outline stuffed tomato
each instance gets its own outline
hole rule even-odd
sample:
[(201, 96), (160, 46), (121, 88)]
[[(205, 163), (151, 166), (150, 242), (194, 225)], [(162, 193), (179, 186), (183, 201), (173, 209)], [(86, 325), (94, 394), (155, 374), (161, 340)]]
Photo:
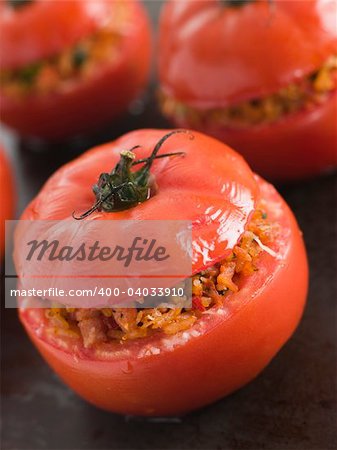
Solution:
[(145, 11), (141, 3), (137, 0), (125, 2), (120, 0), (111, 2), (106, 0), (45, 1), (41, 0), (19, 1), (1, 1), (0, 10), (1, 44), (1, 70), (0, 103), (1, 120), (24, 135), (35, 136), (46, 139), (62, 139), (73, 135), (91, 132), (106, 124), (117, 115), (123, 112), (144, 86), (148, 78), (151, 52), (150, 25)]
[[(251, 171), (241, 156), (219, 141), (194, 131), (139, 130), (128, 134), (113, 142), (94, 149), (58, 170), (24, 212), (22, 220), (72, 220), (73, 211), (84, 213), (76, 219), (101, 221), (108, 220), (189, 219), (192, 223), (193, 252), (192, 269), (192, 306), (188, 308), (125, 308), (83, 309), (79, 308), (19, 309), (20, 318), (31, 340), (48, 363), (65, 382), (87, 401), (106, 410), (126, 414), (157, 416), (182, 414), (215, 401), (244, 385), (260, 373), (293, 333), (301, 317), (307, 293), (308, 273), (306, 254), (301, 233), (292, 212), (274, 188)], [(120, 158), (131, 155), (143, 161), (143, 166), (130, 172), (133, 180), (137, 180), (139, 171), (147, 173), (145, 184), (151, 194), (121, 206), (113, 184), (114, 176), (121, 166)], [(14, 254), (16, 268), (22, 266), (22, 242), (17, 235)], [(93, 184), (95, 196), (90, 191)]]
[(221, 0), (199, 1), (188, 0), (183, 4), (169, 0), (162, 10), (160, 29), (159, 56), (160, 100), (162, 112), (179, 126), (190, 127), (203, 131), (220, 139), (242, 153), (254, 170), (268, 178), (286, 180), (315, 175), (337, 165), (337, 110), (336, 83), (337, 53), (336, 3), (332, 0), (294, 1), (261, 1), (247, 0), (239, 1)]

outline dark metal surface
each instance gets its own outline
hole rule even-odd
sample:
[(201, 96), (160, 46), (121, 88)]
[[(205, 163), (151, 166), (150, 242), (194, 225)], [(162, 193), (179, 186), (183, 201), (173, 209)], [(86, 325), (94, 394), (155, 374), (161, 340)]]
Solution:
[[(28, 340), (16, 317), (16, 311), (2, 309), (1, 321), (2, 341), (2, 422), (1, 449), (24, 450), (53, 449), (57, 450), (74, 449), (271, 449), (325, 450), (337, 448), (336, 407), (336, 203), (336, 176), (331, 176), (286, 187), (280, 185), (280, 190), (293, 209), (303, 230), (309, 255), (311, 271), (310, 292), (304, 317), (294, 336), (259, 377), (240, 391), (215, 404), (182, 418), (169, 421), (151, 421), (122, 417), (97, 410), (80, 399), (62, 384), (42, 360)], [(36, 193), (48, 176), (58, 167), (92, 145), (111, 139), (133, 128), (170, 126), (160, 117), (155, 105), (153, 92), (149, 92), (143, 105), (138, 103), (133, 106), (133, 114), (128, 114), (105, 133), (92, 139), (44, 148), (33, 143), (19, 143), (4, 131), (2, 137), (8, 144), (14, 164), (19, 193), (19, 212)], [(159, 5), (155, 2), (149, 6), (155, 15)]]

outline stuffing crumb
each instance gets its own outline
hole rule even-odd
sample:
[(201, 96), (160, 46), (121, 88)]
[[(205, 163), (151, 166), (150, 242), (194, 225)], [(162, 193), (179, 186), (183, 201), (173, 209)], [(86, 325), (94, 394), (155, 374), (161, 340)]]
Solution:
[(168, 96), (163, 93), (160, 94), (160, 101), (163, 113), (168, 117), (184, 119), (193, 126), (197, 126), (203, 124), (209, 124), (227, 127), (241, 127), (253, 125), (265, 124), (274, 122), (286, 115), (305, 109), (309, 109), (318, 104), (324, 102), (331, 92), (336, 89), (337, 67), (337, 56), (333, 55), (316, 71), (311, 73), (301, 80), (288, 85), (274, 93), (265, 97), (252, 99), (248, 101), (225, 108), (219, 108), (204, 110), (198, 110)]
[[(239, 289), (239, 282), (242, 277), (253, 275), (257, 269), (256, 263), (261, 252), (268, 250), (269, 255), (275, 253), (266, 245), (272, 242), (275, 236), (275, 227), (269, 222), (266, 213), (257, 208), (247, 230), (227, 258), (197, 274), (192, 277), (192, 308), (123, 308), (83, 309), (54, 307), (46, 310), (45, 315), (51, 329), (59, 335), (81, 338), (85, 348), (91, 348), (107, 342), (116, 341), (123, 341), (142, 338), (161, 332), (167, 335), (174, 335), (182, 331), (182, 338), (187, 340), (192, 336), (196, 337), (200, 334), (197, 330), (191, 329), (204, 312), (209, 311), (213, 306), (223, 304), (229, 291), (236, 293)], [(158, 349), (152, 347), (146, 349), (146, 354), (158, 355)]]

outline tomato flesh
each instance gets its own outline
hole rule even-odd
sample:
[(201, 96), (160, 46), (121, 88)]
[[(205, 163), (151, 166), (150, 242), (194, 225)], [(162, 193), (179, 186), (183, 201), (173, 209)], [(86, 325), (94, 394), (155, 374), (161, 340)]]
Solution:
[[(163, 144), (162, 153), (184, 152), (184, 156), (180, 157), (159, 159), (154, 162), (152, 172), (157, 184), (157, 193), (147, 201), (125, 211), (111, 213), (97, 211), (86, 220), (191, 220), (193, 225), (193, 253), (192, 268), (194, 274), (225, 257), (236, 244), (245, 229), (250, 216), (254, 210), (259, 197), (259, 188), (247, 164), (238, 154), (220, 142), (197, 132), (193, 131), (172, 136)], [(115, 141), (92, 150), (58, 170), (47, 183), (44, 188), (27, 208), (22, 217), (27, 220), (55, 220), (70, 219), (73, 211), (81, 213), (90, 209), (95, 199), (91, 188), (97, 181), (101, 172), (109, 172), (119, 160), (121, 151), (138, 145), (142, 147), (135, 150), (136, 158), (141, 159), (150, 155), (157, 142), (166, 134), (169, 130), (138, 130), (127, 134)], [(21, 255), (18, 251), (15, 256), (18, 267), (25, 265)], [(65, 195), (64, 190), (66, 184), (71, 195)]]
[(187, 0), (183, 5), (175, 1), (167, 1), (161, 15), (159, 45), (160, 50), (158, 66), (161, 85), (167, 95), (196, 108), (210, 109), (239, 103), (248, 99), (266, 96), (318, 69), (326, 59), (336, 51), (337, 28), (335, 24), (336, 10), (336, 3), (332, 1), (316, 0), (308, 2), (296, 1), (280, 1), (271, 6), (268, 1), (251, 2), (241, 7), (222, 6), (218, 0), (197, 1)]
[(80, 40), (93, 33), (104, 24), (105, 19), (111, 12), (111, 2), (103, 0), (95, 1), (90, 0), (72, 1), (54, 1), (34, 0), (33, 2), (20, 8), (13, 8), (4, 1), (0, 4), (1, 51), (1, 65), (3, 69), (21, 68), (26, 65), (54, 55), (75, 44)]
[[(225, 142), (233, 148), (239, 149), (250, 165), (258, 172), (273, 180), (286, 180), (290, 181), (319, 174), (337, 167), (337, 96), (335, 91), (326, 102), (308, 111), (301, 111), (297, 113), (283, 118), (272, 124), (246, 127), (238, 129), (222, 127), (216, 124), (209, 123), (203, 126), (196, 126), (196, 128)], [(177, 115), (174, 120), (177, 126), (188, 127), (189, 123)]]
[[(335, 54), (337, 41), (336, 14), (336, 2), (320, 0), (309, 2), (248, 2), (240, 7), (231, 7), (215, 1), (188, 1), (181, 5), (173, 1), (167, 2), (162, 13), (160, 26), (159, 61), (158, 67), (162, 93), (168, 98), (193, 109), (197, 112), (234, 106), (246, 101), (263, 98), (301, 80), (319, 69), (329, 57)], [(291, 114), (285, 115), (273, 123), (246, 126), (239, 129), (214, 123), (209, 120), (196, 126), (199, 130), (210, 134), (224, 141), (241, 153), (258, 173), (270, 179), (288, 180), (315, 175), (337, 165), (337, 130), (336, 89), (325, 102)], [(173, 119), (176, 125), (188, 127), (193, 125), (177, 113)]]
[(191, 329), (177, 335), (164, 337), (160, 336), (130, 341), (123, 344), (112, 344), (110, 351), (104, 352), (99, 356), (88, 353), (76, 352), (51, 343), (41, 332), (42, 318), (37, 310), (20, 310), (20, 318), (34, 344), (49, 364), (68, 385), (89, 402), (101, 408), (118, 413), (151, 416), (162, 416), (182, 414), (210, 403), (239, 388), (254, 378), (268, 363), (292, 334), (301, 317), (307, 292), (308, 274), (306, 255), (300, 231), (290, 210), (271, 185), (258, 179), (269, 217), (281, 225), (281, 236), (277, 244), (278, 259), (264, 252), (258, 264), (259, 270), (252, 276), (243, 279), (238, 293), (228, 295), (220, 308), (215, 307), (204, 313)]
[[(91, 403), (107, 410), (124, 414), (149, 415), (177, 415), (201, 407), (226, 395), (253, 379), (268, 363), (294, 331), (303, 311), (307, 291), (308, 275), (306, 255), (301, 234), (292, 213), (273, 187), (254, 175), (241, 157), (222, 143), (199, 133), (193, 131), (171, 135), (160, 149), (164, 153), (182, 151), (185, 155), (155, 160), (152, 170), (157, 186), (155, 196), (125, 211), (111, 213), (96, 211), (85, 220), (102, 220), (191, 219), (193, 226), (193, 241), (201, 244), (201, 252), (194, 246), (193, 271), (198, 272), (207, 264), (213, 263), (232, 249), (246, 229), (257, 205), (262, 203), (271, 223), (279, 225), (278, 238), (271, 244), (276, 256), (262, 251), (256, 263), (259, 270), (252, 275), (239, 278), (239, 291), (227, 295), (221, 305), (210, 308), (187, 330), (171, 335), (156, 333), (144, 338), (129, 340), (121, 343), (117, 340), (101, 344), (94, 348), (85, 348), (77, 338), (75, 343), (69, 336), (49, 334), (44, 309), (19, 309), (20, 318), (30, 337), (48, 363), (70, 387)], [(91, 207), (94, 201), (91, 189), (101, 172), (109, 171), (119, 158), (119, 152), (140, 145), (135, 151), (137, 159), (149, 156), (156, 143), (166, 134), (167, 130), (140, 130), (129, 133), (112, 143), (93, 149), (57, 171), (49, 180), (23, 214), (22, 220), (56, 220), (69, 219), (73, 210), (81, 212)], [(22, 260), (22, 242), (17, 234), (15, 245), (14, 258), (17, 270), (26, 262)], [(212, 249), (205, 261), (202, 247)]]
[[(127, 27), (127, 32), (123, 32), (117, 57), (95, 68), (94, 72), (86, 78), (72, 81), (57, 92), (43, 95), (27, 95), (21, 98), (13, 97), (0, 90), (1, 120), (24, 135), (37, 137), (50, 140), (58, 140), (81, 134), (85, 134), (95, 131), (123, 112), (131, 101), (139, 94), (148, 80), (151, 50), (151, 36), (149, 22), (144, 7), (136, 0), (123, 5), (128, 11), (129, 17)], [(56, 51), (61, 51), (69, 48), (79, 39), (94, 33), (107, 14), (113, 14), (112, 2), (45, 2), (37, 2), (36, 10), (27, 6), (16, 14), (26, 14), (39, 24), (41, 29), (36, 38), (36, 43), (28, 48), (34, 48), (33, 56), (25, 57), (25, 50), (19, 50), (16, 46), (18, 40), (9, 33), (5, 44), (1, 44), (2, 53), (19, 55), (17, 63), (22, 67), (29, 61), (40, 60)], [(67, 22), (65, 28), (70, 27), (68, 36), (66, 32), (63, 38), (56, 42), (57, 48), (50, 44), (55, 32), (57, 36), (63, 36), (57, 29), (63, 23), (54, 22), (53, 8), (52, 4)], [(1, 62), (2, 69), (14, 65), (6, 60)], [(20, 28), (16, 28), (13, 18), (12, 26), (16, 34), (20, 34)], [(73, 21), (74, 13), (79, 13), (78, 19)], [(76, 10), (68, 14), (68, 7)], [(15, 51), (9, 52), (10, 46), (15, 47)], [(42, 39), (40, 34), (46, 34), (46, 38)], [(70, 28), (73, 23), (74, 29)]]

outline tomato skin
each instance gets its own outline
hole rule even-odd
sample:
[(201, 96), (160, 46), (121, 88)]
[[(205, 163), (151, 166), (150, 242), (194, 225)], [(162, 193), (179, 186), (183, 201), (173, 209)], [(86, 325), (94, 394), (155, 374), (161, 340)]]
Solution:
[[(125, 211), (111, 213), (102, 211), (97, 211), (85, 220), (104, 220), (191, 220), (193, 224), (193, 244), (197, 244), (193, 251), (192, 268), (195, 273), (225, 257), (245, 231), (248, 219), (255, 209), (259, 196), (259, 188), (249, 167), (240, 155), (219, 141), (194, 131), (172, 135), (162, 147), (162, 152), (171, 153), (178, 150), (184, 152), (183, 157), (157, 159), (150, 170), (156, 181), (157, 193), (147, 201)], [(148, 157), (158, 141), (171, 130), (144, 129), (131, 132), (110, 143), (94, 148), (59, 169), (47, 182), (44, 187), (23, 213), (21, 220), (61, 220), (72, 219), (72, 212), (81, 213), (91, 208), (95, 198), (92, 192), (92, 187), (102, 172), (110, 172), (119, 160), (121, 151), (140, 145), (135, 151), (136, 159)], [(17, 269), (23, 271), (26, 263), (22, 252), (16, 251), (14, 257)], [(17, 234), (15, 246), (19, 249), (26, 236)], [(35, 273), (39, 273), (41, 265), (37, 264)], [(26, 283), (33, 281), (27, 278)], [(208, 171), (213, 176), (207, 176)]]
[(86, 37), (97, 30), (103, 23), (109, 13), (109, 1), (103, 0), (96, 1), (88, 0), (75, 1), (69, 0), (65, 2), (55, 1), (34, 0), (30, 5), (14, 9), (3, 0), (0, 4), (1, 52), (1, 67), (7, 69), (19, 68), (23, 66), (40, 60), (61, 52), (65, 48), (73, 46), (76, 42)]
[[(225, 108), (250, 99), (266, 96), (302, 78), (320, 67), (330, 55), (335, 54), (337, 42), (336, 13), (336, 2), (320, 0), (305, 2), (276, 1), (271, 7), (267, 2), (255, 2), (239, 7), (224, 7), (215, 1), (186, 1), (183, 6), (173, 1), (167, 2), (163, 10), (160, 27), (159, 60), (158, 69), (162, 92), (174, 100), (201, 111), (214, 108)], [(280, 180), (291, 180), (318, 174), (326, 169), (337, 165), (337, 128), (336, 93), (334, 90), (330, 99), (309, 112), (303, 111), (288, 116), (270, 125), (252, 126), (238, 130), (213, 124), (194, 125), (178, 116), (172, 120), (179, 126), (193, 126), (226, 142), (242, 154), (257, 172), (269, 179)]]
[(9, 161), (3, 149), (0, 144), (0, 189), (1, 195), (0, 218), (0, 258), (4, 257), (5, 245), (5, 221), (13, 218), (14, 210), (15, 199), (14, 188), (14, 183), (13, 176)]
[[(144, 8), (138, 0), (130, 2), (126, 5), (132, 12), (128, 34), (124, 36), (118, 60), (102, 65), (90, 78), (72, 83), (71, 87), (64, 91), (42, 96), (31, 96), (20, 99), (11, 98), (0, 91), (0, 108), (2, 121), (26, 136), (34, 136), (49, 140), (57, 140), (76, 135), (89, 133), (108, 123), (123, 112), (131, 101), (138, 95), (148, 80), (150, 66), (151, 48), (151, 37), (149, 21)], [(81, 4), (77, 0), (75, 4)]]
[(282, 262), (265, 253), (261, 258), (258, 272), (245, 280), (239, 292), (228, 297), (221, 314), (208, 312), (200, 319), (203, 332), (198, 336), (190, 336), (188, 341), (170, 350), (158, 339), (150, 342), (150, 346), (161, 348), (160, 355), (140, 356), (138, 347), (146, 343), (126, 343), (127, 357), (112, 355), (104, 360), (76, 357), (38, 337), (39, 320), (35, 320), (28, 311), (20, 310), (20, 318), (34, 344), (48, 363), (68, 385), (89, 402), (104, 409), (118, 413), (151, 416), (162, 416), (182, 414), (210, 403), (239, 388), (254, 378), (269, 362), (294, 331), (301, 317), (307, 292), (308, 274), (306, 255), (300, 231), (291, 211), (272, 186), (259, 179), (258, 183), (268, 203), (267, 209), (271, 219), (279, 221), (283, 230), (282, 251)]
[[(300, 178), (310, 177), (324, 172), (337, 166), (337, 96), (335, 92), (329, 100), (310, 111), (301, 112), (290, 117), (285, 117), (276, 123), (268, 125), (244, 128), (235, 130), (211, 124), (196, 128), (225, 142), (232, 147), (239, 150), (248, 162), (257, 172), (262, 174), (267, 178), (273, 180), (293, 181)], [(186, 127), (190, 124), (178, 117), (174, 121), (179, 127)]]
[(337, 40), (337, 29), (335, 24), (336, 2), (323, 0), (312, 0), (308, 2), (279, 0), (271, 7), (268, 1), (256, 1), (240, 7), (222, 6), (219, 0), (188, 0), (183, 3), (172, 0), (165, 3), (161, 16), (159, 39), (159, 76), (162, 89), (170, 96), (191, 106), (202, 109), (224, 107), (250, 99), (267, 95), (299, 79), (320, 67), (329, 56), (335, 53)]

